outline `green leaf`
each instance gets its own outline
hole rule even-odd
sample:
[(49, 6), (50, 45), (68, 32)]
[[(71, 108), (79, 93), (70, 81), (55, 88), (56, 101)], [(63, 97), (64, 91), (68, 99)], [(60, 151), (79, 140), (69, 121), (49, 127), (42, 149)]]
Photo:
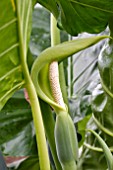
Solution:
[[(25, 100), (26, 99), (22, 99), (14, 98), (14, 97), (9, 100), (9, 101), (5, 106), (0, 113), (0, 133), (1, 131), (0, 136), (1, 136), (0, 139), (0, 144), (2, 144), (8, 140), (13, 138), (17, 133), (18, 132), (20, 132), (26, 124), (27, 124), (32, 120), (31, 111), (30, 113), (30, 108)], [(23, 107), (24, 105), (24, 109)]]
[(111, 15), (113, 15), (113, 1), (111, 0), (102, 0), (104, 1), (98, 0), (93, 1), (91, 0), (69, 0), (71, 1), (65, 0), (60, 0), (59, 3), (59, 4), (61, 8), (61, 18), (62, 24), (66, 31), (71, 34), (74, 35), (75, 35), (82, 32), (94, 33), (98, 33), (104, 30), (105, 30), (106, 27), (108, 23), (108, 20)]
[(37, 151), (35, 141), (35, 134), (33, 129), (32, 116), (30, 106), (26, 101), (24, 98), (23, 92), (22, 91), (18, 91), (20, 92), (14, 94), (12, 98), (8, 101), (0, 113), (0, 147), (3, 151), (6, 154), (14, 156), (26, 156), (31, 155), (38, 152)]
[[(5, 22), (0, 22), (0, 42), (1, 46), (0, 51), (0, 89), (0, 109), (1, 109), (8, 99), (14, 92), (16, 90), (21, 87), (24, 84), (22, 76), (22, 70), (18, 56), (18, 49), (19, 45), (17, 35), (17, 20), (16, 15), (10, 0), (6, 1), (1, 1), (0, 4), (1, 15), (0, 20)], [(9, 15), (7, 16), (6, 14), (8, 13)], [(10, 42), (9, 40), (10, 38)], [(2, 10), (3, 9), (5, 10)]]
[[(41, 98), (45, 101), (51, 105), (56, 109), (58, 109), (56, 108), (62, 109), (62, 107), (55, 103), (52, 96), (50, 88), (49, 79), (48, 74), (49, 76), (48, 70), (49, 72), (49, 64), (53, 61), (59, 61), (59, 62), (73, 54), (78, 52), (95, 44), (101, 40), (105, 39), (103, 38), (108, 38), (108, 36), (96, 36), (98, 37), (93, 37), (81, 39), (74, 40), (60, 44), (53, 47), (51, 47), (42, 52), (35, 61), (32, 68), (31, 72), (31, 76), (36, 88), (37, 92), (40, 97)], [(37, 75), (37, 80), (36, 78)]]
[(14, 2), (16, 1), (13, 0), (9, 0), (5, 1), (1, 1), (0, 4), (0, 9), (1, 13), (0, 20), (3, 22), (0, 22), (0, 42), (1, 46), (0, 51), (0, 90), (0, 108), (1, 110), (7, 100), (11, 97), (14, 92), (23, 87), (24, 83), (23, 72), (23, 66), (21, 65), (21, 61), (23, 58), (21, 43), (22, 43), (19, 39), (18, 37), (23, 35), (19, 35), (20, 28), (24, 36), (21, 37), (21, 41), (23, 37), (24, 48), (24, 53), (25, 57), (24, 60), (26, 60), (27, 52), (29, 37), (30, 37), (31, 13), (32, 6), (31, 1), (27, 0), (23, 1), (22, 0)]
[[(6, 155), (17, 157), (18, 156), (24, 156), (35, 155), (33, 154), (37, 155), (37, 151), (36, 140), (35, 135), (33, 131), (33, 126), (32, 122), (27, 123), (25, 122), (26, 124), (21, 130), (20, 132), (15, 132), (17, 134), (14, 134), (13, 138), (10, 140), (9, 140), (1, 145), (0, 146), (3, 151), (5, 154)], [(23, 121), (19, 122), (19, 126), (17, 127), (19, 127), (21, 123), (24, 123), (22, 122)], [(14, 131), (13, 129), (12, 131), (12, 135), (13, 135)], [(14, 127), (13, 123), (12, 126), (13, 127)], [(9, 138), (9, 135), (8, 136)]]
[[(65, 30), (70, 34), (72, 35), (76, 35), (79, 33), (83, 32), (94, 33), (98, 33), (104, 30), (108, 24), (108, 21), (111, 16), (113, 16), (113, 1), (111, 0), (102, 0), (104, 1), (98, 0), (57, 0), (59, 12), (59, 17), (57, 17), (59, 25), (59, 27), (61, 27)], [(40, 0), (41, 3), (54, 14), (56, 9), (57, 8), (53, 8), (53, 12), (51, 9), (53, 4), (46, 1)], [(49, 3), (49, 5), (47, 4)]]

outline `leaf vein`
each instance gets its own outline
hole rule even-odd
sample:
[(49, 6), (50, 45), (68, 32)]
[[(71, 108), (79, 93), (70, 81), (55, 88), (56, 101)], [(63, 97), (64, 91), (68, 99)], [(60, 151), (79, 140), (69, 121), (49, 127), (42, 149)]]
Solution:
[(104, 11), (102, 12), (112, 13), (113, 15), (113, 11), (105, 10), (107, 9), (102, 9), (98, 7), (92, 6), (84, 3), (78, 2), (74, 0), (68, 0), (71, 2), (84, 6), (91, 8), (93, 8), (97, 10)]
[(12, 88), (8, 91), (5, 93), (5, 95), (0, 98), (0, 102), (2, 102), (6, 97), (7, 99), (7, 96), (17, 89), (20, 89), (25, 83), (24, 79), (21, 83), (19, 83)]
[(19, 46), (19, 43), (17, 43), (13, 45), (1, 53), (0, 56), (1, 57), (8, 53), (10, 51)]
[(1, 27), (0, 26), (0, 31), (6, 28), (12, 24), (17, 21), (17, 18), (14, 18), (14, 19), (10, 21)]
[(16, 67), (9, 71), (4, 75), (0, 78), (0, 82), (1, 81), (6, 78), (13, 73), (18, 70), (21, 70), (21, 65), (17, 66), (19, 67)]

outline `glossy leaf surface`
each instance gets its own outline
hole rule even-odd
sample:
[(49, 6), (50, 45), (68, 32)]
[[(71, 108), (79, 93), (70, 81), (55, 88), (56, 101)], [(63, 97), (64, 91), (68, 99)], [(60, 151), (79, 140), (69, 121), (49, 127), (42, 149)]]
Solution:
[[(59, 17), (57, 17), (60, 28), (61, 27), (65, 30), (70, 34), (72, 35), (76, 35), (79, 33), (83, 32), (94, 33), (98, 33), (104, 30), (105, 30), (106, 27), (108, 23), (109, 18), (113, 15), (113, 1), (111, 0), (102, 0), (104, 1), (98, 0), (69, 0), (71, 1), (65, 0), (56, 0), (56, 1), (58, 5), (59, 13)], [(52, 3), (49, 1), (44, 3), (44, 6), (50, 10), (50, 6), (52, 6)], [(40, 0), (39, 3), (41, 3), (43, 6), (43, 0)], [(53, 14), (55, 13), (55, 9), (53, 8), (54, 11)]]

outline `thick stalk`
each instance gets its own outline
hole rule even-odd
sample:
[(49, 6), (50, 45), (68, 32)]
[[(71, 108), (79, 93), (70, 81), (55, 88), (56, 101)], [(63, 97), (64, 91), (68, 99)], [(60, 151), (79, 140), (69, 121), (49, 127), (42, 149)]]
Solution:
[[(37, 144), (38, 148), (39, 159), (40, 165), (40, 169), (43, 170), (50, 170), (50, 166), (47, 147), (46, 141), (44, 128), (43, 124), (43, 120), (42, 119), (40, 107), (36, 92), (36, 91), (33, 84), (31, 80), (29, 78), (29, 82), (26, 85), (26, 89), (27, 89), (30, 101), (32, 112), (33, 119), (36, 133)], [(27, 80), (28, 82), (28, 79)]]
[(29, 96), (32, 112), (33, 118), (36, 134), (37, 143), (39, 156), (40, 168), (42, 170), (50, 170), (50, 165), (49, 161), (48, 152), (47, 148), (45, 135), (43, 123), (42, 119), (41, 112), (38, 99), (37, 96), (35, 88), (30, 76), (28, 68), (26, 59), (27, 51), (25, 44), (25, 38), (24, 40), (23, 35), (21, 21), (20, 13), (18, 5), (17, 6), (17, 10), (18, 22), (18, 26), (19, 44), (20, 45), (19, 48), (20, 56), (22, 68), (25, 81), (25, 87), (27, 90)]

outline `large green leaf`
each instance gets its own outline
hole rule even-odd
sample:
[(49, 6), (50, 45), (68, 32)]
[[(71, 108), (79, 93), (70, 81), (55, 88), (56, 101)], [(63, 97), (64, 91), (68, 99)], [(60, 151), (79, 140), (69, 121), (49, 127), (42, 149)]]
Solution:
[(26, 100), (25, 101), (23, 91), (18, 91), (11, 97), (5, 105), (0, 113), (0, 147), (3, 151), (6, 154), (14, 156), (26, 156), (31, 155), (37, 152), (35, 141), (35, 134), (33, 125), (32, 120), (32, 116), (30, 106)]
[[(23, 1), (22, 0), (18, 1), (11, 0), (3, 1), (4, 0), (0, 1), (0, 9), (1, 13), (0, 18), (0, 45), (1, 43), (0, 50), (0, 109), (3, 107), (6, 102), (12, 95), (15, 91), (21, 88), (24, 84), (24, 78), (23, 78), (21, 61), (23, 57), (22, 54), (22, 48), (24, 49), (24, 54), (26, 58), (27, 53), (27, 48), (30, 35), (31, 16), (31, 12), (32, 6), (31, 1), (27, 0)], [(24, 45), (23, 48), (22, 46), (22, 40)], [(25, 58), (24, 58), (25, 61), (27, 59)]]
[(58, 2), (60, 6), (61, 10), (61, 18), (62, 24), (66, 31), (73, 35), (76, 35), (77, 33), (84, 32), (94, 33), (98, 33), (104, 30), (106, 27), (110, 16), (113, 15), (113, 1), (111, 0), (102, 0), (104, 1), (98, 0), (69, 0), (71, 1), (65, 0), (59, 0)]
[[(113, 15), (113, 1), (111, 0), (102, 0), (104, 1), (98, 0), (56, 0), (58, 4), (59, 12), (58, 22), (59, 20), (61, 21), (57, 23), (61, 24), (59, 25), (69, 33), (72, 35), (75, 35), (82, 32), (97, 33), (98, 33), (104, 30), (106, 27), (108, 23), (109, 18)], [(45, 2), (44, 5), (46, 8), (50, 9), (50, 4), (51, 6), (52, 8), (52, 3), (51, 5), (50, 2)], [(40, 0), (39, 3), (41, 2), (43, 6), (43, 0)], [(48, 8), (48, 3), (49, 3), (49, 7)], [(54, 14), (55, 10), (53, 13)], [(53, 9), (54, 11), (54, 8)]]
[[(0, 144), (4, 144), (2, 143), (6, 142), (14, 137), (17, 133), (21, 131), (25, 125), (29, 123), (32, 119), (29, 105), (27, 103), (25, 100), (25, 99), (14, 97), (12, 97), (5, 106), (0, 113)], [(24, 105), (24, 109), (23, 107)]]

